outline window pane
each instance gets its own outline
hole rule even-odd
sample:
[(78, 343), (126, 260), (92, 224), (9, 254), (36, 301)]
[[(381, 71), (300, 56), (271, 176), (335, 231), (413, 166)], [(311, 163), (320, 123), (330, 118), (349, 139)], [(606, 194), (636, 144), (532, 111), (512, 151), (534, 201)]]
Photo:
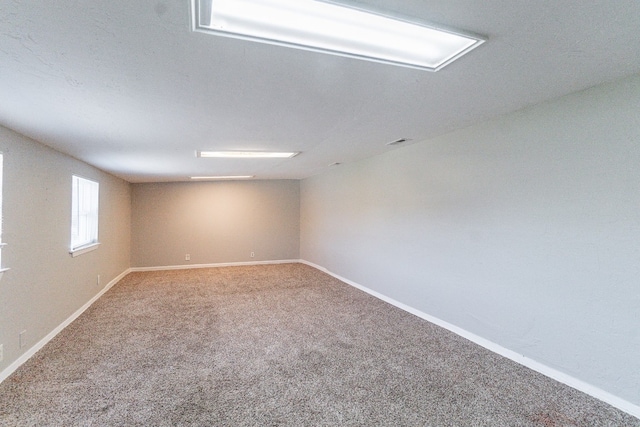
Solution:
[(99, 183), (76, 176), (72, 176), (72, 210), (71, 233), (71, 250), (87, 245), (98, 242), (98, 215)]
[[(0, 153), (0, 244), (2, 241), (2, 202), (3, 196), (2, 192), (3, 184), (3, 155), (4, 154)], [(1, 245), (0, 248), (0, 268), (2, 267), (1, 258)]]

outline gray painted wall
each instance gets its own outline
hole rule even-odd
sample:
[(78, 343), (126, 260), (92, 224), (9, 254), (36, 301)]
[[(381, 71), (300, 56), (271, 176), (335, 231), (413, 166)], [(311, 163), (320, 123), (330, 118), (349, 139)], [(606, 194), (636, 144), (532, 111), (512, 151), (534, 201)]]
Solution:
[[(270, 181), (241, 181), (133, 184), (132, 211), (132, 267), (164, 266), (294, 259), (299, 259), (299, 180), (274, 180)], [(186, 253), (191, 255), (190, 262), (185, 260)], [(253, 250), (255, 258), (249, 257)]]
[(633, 403), (640, 404), (640, 152), (640, 75), (565, 97), (418, 144), (412, 145), (301, 181), (301, 257), (339, 275), (607, 391)]
[[(8, 366), (85, 304), (113, 279), (128, 268), (130, 263), (130, 186), (126, 182), (53, 150), (5, 128), (0, 126), (0, 151), (4, 153), (3, 218), (3, 241), (9, 244), (2, 251), (2, 265), (10, 268), (0, 281), (0, 344), (4, 344), (4, 359), (0, 364), (0, 371)], [(99, 239), (101, 244), (97, 250), (72, 258), (69, 254), (71, 214), (71, 197), (72, 173), (100, 182)], [(26, 330), (24, 347), (19, 348), (19, 332)], [(101, 284), (97, 285), (97, 275), (101, 275)]]

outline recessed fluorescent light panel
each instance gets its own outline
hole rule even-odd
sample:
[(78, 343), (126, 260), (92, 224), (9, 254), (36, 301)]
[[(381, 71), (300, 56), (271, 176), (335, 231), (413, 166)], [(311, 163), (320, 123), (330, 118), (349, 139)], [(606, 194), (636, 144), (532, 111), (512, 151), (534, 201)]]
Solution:
[(193, 30), (224, 36), (356, 58), (414, 68), (436, 71), (485, 42), (479, 37), (435, 28), (424, 24), (402, 20), (324, 0), (192, 0), (192, 10)]
[(245, 179), (250, 179), (255, 177), (252, 175), (250, 176), (194, 176), (190, 177), (190, 179), (195, 180), (226, 180)]
[(204, 158), (242, 158), (246, 159), (259, 158), (291, 158), (300, 153), (298, 152), (272, 152), (250, 151), (198, 151), (196, 156)]

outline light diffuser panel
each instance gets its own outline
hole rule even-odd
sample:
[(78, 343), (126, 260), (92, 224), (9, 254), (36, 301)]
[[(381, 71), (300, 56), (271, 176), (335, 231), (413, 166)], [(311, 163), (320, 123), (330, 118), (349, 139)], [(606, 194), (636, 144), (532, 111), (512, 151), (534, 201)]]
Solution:
[(485, 42), (482, 38), (438, 29), (422, 24), (410, 22), (326, 1), (316, 0), (192, 0), (193, 10), (194, 30), (220, 35), (362, 59), (435, 71)]
[(291, 158), (300, 153), (296, 152), (278, 152), (248, 151), (198, 151), (196, 156), (204, 158), (237, 158), (241, 159), (264, 158)]
[(254, 178), (254, 175), (245, 175), (243, 176), (194, 176), (190, 177), (190, 179), (195, 180), (228, 180), (249, 179)]

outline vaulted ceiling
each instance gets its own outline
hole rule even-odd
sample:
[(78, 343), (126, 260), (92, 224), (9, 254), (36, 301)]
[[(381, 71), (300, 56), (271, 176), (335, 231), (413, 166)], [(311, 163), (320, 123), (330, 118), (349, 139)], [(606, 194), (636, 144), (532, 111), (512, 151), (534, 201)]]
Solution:
[[(132, 182), (187, 180), (190, 175), (255, 175), (257, 179), (299, 179), (322, 172), (333, 162), (348, 163), (396, 148), (385, 144), (399, 138), (411, 138), (410, 144), (610, 80), (640, 72), (640, 3), (636, 0), (600, 1), (426, 0), (361, 0), (357, 5), (392, 15), (396, 14), (483, 35), (489, 40), (473, 52), (436, 73), (191, 32), (189, 0), (32, 1), (4, 0), (0, 4), (0, 124)], [(302, 154), (291, 159), (251, 160), (203, 159), (195, 157), (195, 150), (298, 150)]]

